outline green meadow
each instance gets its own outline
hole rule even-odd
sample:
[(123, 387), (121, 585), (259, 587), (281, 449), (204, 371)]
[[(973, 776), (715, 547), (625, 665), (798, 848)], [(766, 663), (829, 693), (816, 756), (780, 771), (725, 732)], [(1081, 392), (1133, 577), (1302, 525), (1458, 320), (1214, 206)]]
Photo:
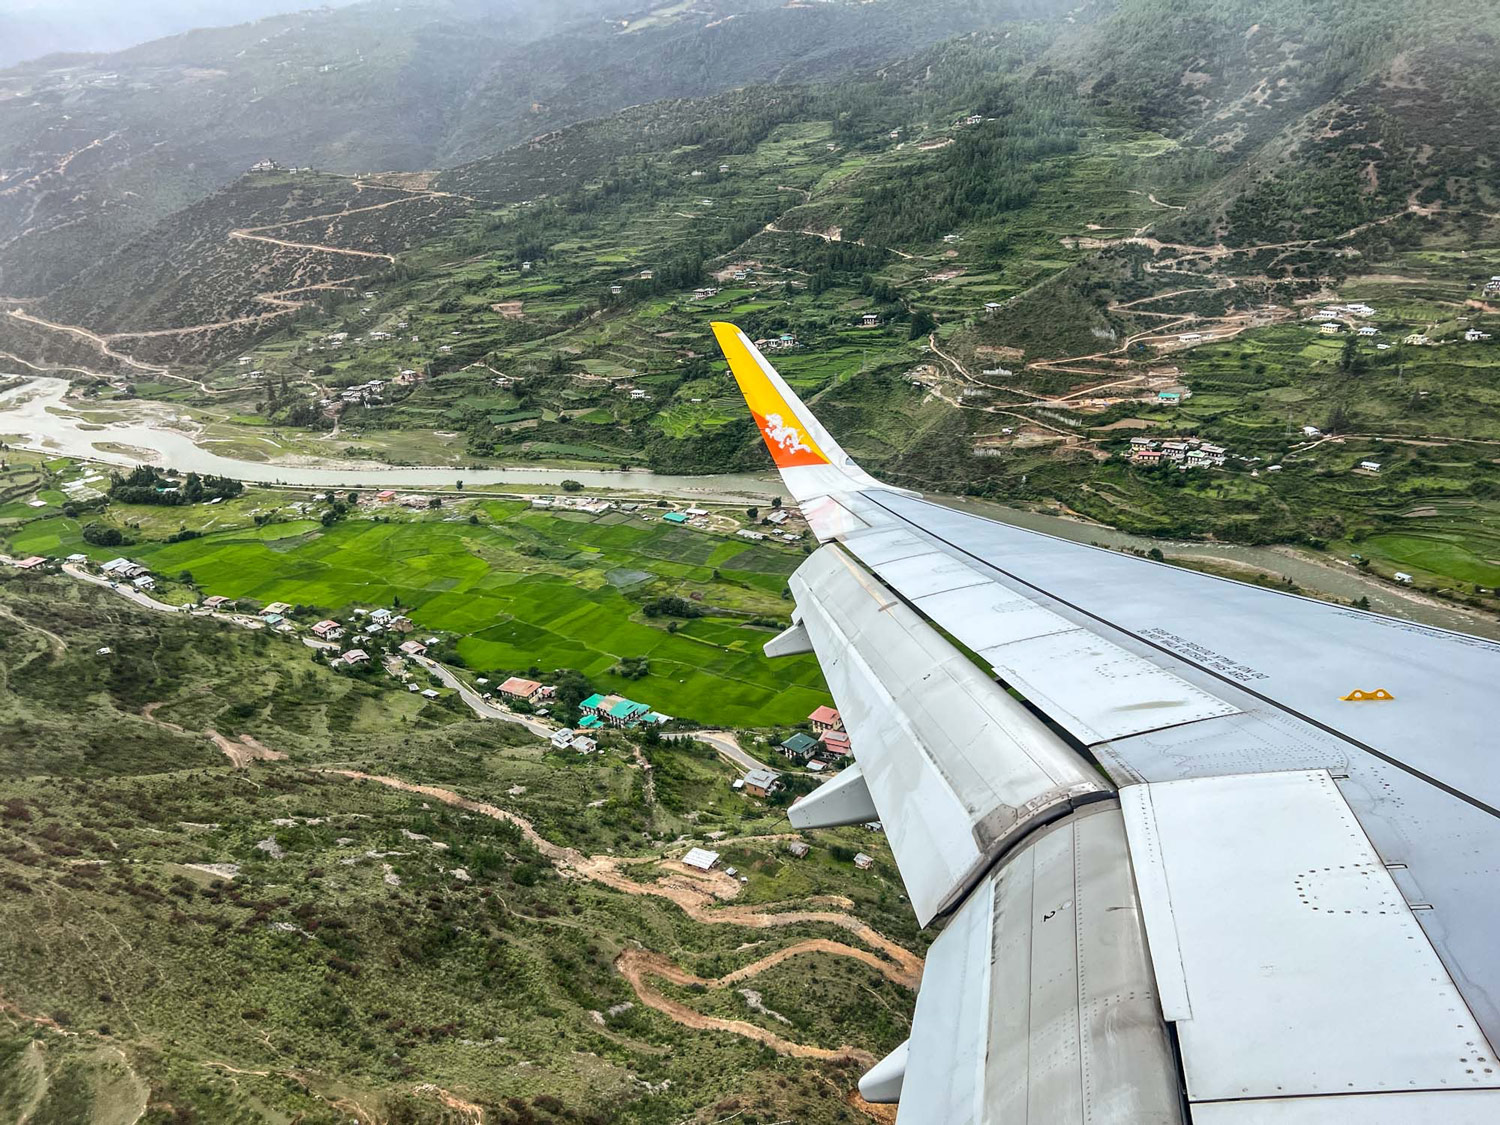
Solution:
[[(175, 543), (145, 540), (123, 547), (93, 547), (82, 540), (81, 519), (45, 514), (4, 533), (7, 551), (55, 555), (82, 551), (98, 562), (124, 553), (171, 582), (161, 595), (178, 601), (197, 596), (180, 577), (187, 571), (198, 595), (218, 594), (261, 604), (282, 601), (337, 616), (357, 607), (401, 607), (423, 632), (453, 640), (459, 659), (479, 675), (575, 668), (599, 689), (633, 696), (673, 716), (721, 726), (756, 727), (797, 722), (827, 697), (820, 672), (811, 656), (769, 662), (760, 649), (775, 630), (749, 621), (783, 620), (790, 605), (782, 597), (787, 577), (803, 557), (800, 549), (775, 548), (617, 512), (598, 517), (531, 510), (519, 502), (479, 500), (410, 517), (368, 518), (361, 509), (329, 527), (307, 517), (228, 527)], [(210, 509), (140, 509), (113, 504), (108, 519), (127, 528), (165, 512), (170, 522), (222, 519)], [(705, 616), (675, 622), (643, 615), (642, 602), (670, 594), (702, 606)], [(623, 657), (649, 657), (650, 674), (630, 681), (610, 671)], [(269, 499), (262, 493), (235, 502), (244, 508)]]

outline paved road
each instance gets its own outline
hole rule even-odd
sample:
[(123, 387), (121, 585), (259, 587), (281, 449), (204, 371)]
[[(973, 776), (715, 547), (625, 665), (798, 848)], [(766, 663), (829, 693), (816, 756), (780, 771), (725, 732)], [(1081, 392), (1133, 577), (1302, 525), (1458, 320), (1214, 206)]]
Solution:
[(689, 732), (666, 736), (670, 738), (688, 738), (705, 743), (742, 770), (747, 772), (757, 769), (767, 768), (766, 764), (743, 750), (732, 732), (719, 730)]
[(443, 664), (426, 657), (413, 657), (414, 662), (439, 678), (445, 685), (454, 690), (468, 707), (479, 717), (515, 723), (523, 726), (537, 737), (549, 739), (557, 728), (537, 719), (515, 713), (485, 700)]
[[(143, 608), (165, 613), (180, 614), (184, 612), (183, 607), (159, 601), (123, 582), (116, 583), (107, 578), (89, 573), (76, 564), (64, 563), (61, 569), (71, 577), (108, 589)], [(261, 629), (266, 626), (258, 619), (245, 614), (222, 614), (201, 608), (191, 611), (194, 616), (210, 617), (251, 629)], [(312, 647), (331, 647), (326, 642), (305, 640)]]

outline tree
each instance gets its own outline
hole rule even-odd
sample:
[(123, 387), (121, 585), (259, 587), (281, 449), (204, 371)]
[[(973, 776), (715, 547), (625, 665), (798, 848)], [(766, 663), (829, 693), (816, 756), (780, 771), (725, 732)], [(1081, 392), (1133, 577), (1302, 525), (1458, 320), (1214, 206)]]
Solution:
[(573, 479), (566, 479), (561, 482), (562, 489), (566, 492), (573, 493), (582, 491), (584, 485), (580, 482)]
[(759, 509), (756, 507), (751, 507), (746, 510), (747, 517), (751, 522), (758, 520), (759, 516)]
[(436, 509), (441, 507), (442, 503), (441, 497), (437, 496), (431, 496), (428, 501), (428, 509)]
[(936, 323), (931, 313), (926, 310), (918, 310), (913, 313), (909, 330), (909, 339), (917, 339), (930, 334), (935, 331)]

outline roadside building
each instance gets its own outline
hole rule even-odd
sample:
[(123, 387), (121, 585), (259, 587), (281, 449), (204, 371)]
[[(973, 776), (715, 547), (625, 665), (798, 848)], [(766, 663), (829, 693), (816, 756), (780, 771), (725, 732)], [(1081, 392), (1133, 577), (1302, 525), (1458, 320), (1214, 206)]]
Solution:
[(369, 614), (370, 620), (374, 623), (384, 626), (389, 623), (393, 616), (392, 611), (384, 608), (380, 608), (373, 611)]
[(355, 666), (367, 663), (370, 659), (369, 653), (361, 649), (352, 649), (342, 655), (339, 660), (347, 666)]
[(715, 851), (694, 847), (687, 852), (681, 861), (686, 865), (704, 871), (711, 870), (717, 863), (719, 859), (719, 853)]
[(147, 568), (142, 565), (122, 557), (103, 563), (100, 569), (106, 575), (115, 579), (132, 579), (147, 572)]
[(1409, 584), (1413, 581), (1413, 577), (1411, 574), (1403, 572), (1395, 572), (1393, 576), (1395, 580), (1404, 584)]
[(233, 608), (234, 604), (233, 600), (227, 597), (219, 595), (215, 595), (204, 599), (203, 605), (208, 609), (217, 611), (223, 609)]
[(768, 769), (756, 769), (747, 774), (744, 779), (744, 791), (754, 797), (763, 798), (767, 797), (779, 787), (781, 783), (779, 775)]
[(851, 743), (847, 733), (837, 730), (825, 730), (819, 737), (819, 745), (812, 751), (816, 756), (830, 763), (836, 763), (852, 753)]
[(831, 706), (823, 705), (815, 709), (808, 717), (814, 731), (820, 733), (827, 730), (844, 730), (843, 723), (839, 712)]
[(582, 754), (590, 754), (597, 750), (597, 742), (593, 739), (583, 735), (579, 735), (572, 739), (569, 745), (576, 751)]
[(688, 518), (684, 513), (676, 512), (668, 512), (663, 515), (662, 519), (667, 522), (681, 525), (688, 523)]
[(782, 742), (779, 747), (789, 760), (806, 762), (813, 752), (819, 745), (818, 739), (804, 732), (797, 732)]
[(626, 699), (621, 699), (612, 706), (604, 717), (611, 725), (622, 728), (633, 726), (645, 718), (651, 710), (649, 705)]
[(322, 620), (311, 627), (313, 634), (322, 639), (331, 641), (336, 640), (343, 636), (344, 630), (335, 620)]
[(504, 681), (498, 689), (501, 695), (511, 699), (531, 702), (541, 690), (542, 686), (538, 681), (513, 676)]
[(68, 556), (65, 561), (70, 564), (85, 564), (88, 560), (88, 556), (81, 553), (75, 553)]
[(39, 568), (48, 561), (44, 556), (35, 555), (16, 561), (13, 565), (18, 568), (24, 570), (33, 570)]
[(294, 608), (288, 603), (277, 601), (263, 607), (263, 614), (271, 614), (286, 615)]
[(141, 575), (132, 580), (132, 583), (136, 589), (143, 591), (148, 591), (154, 589), (155, 585), (154, 579), (148, 575)]
[(1373, 326), (1366, 325), (1358, 328), (1358, 335), (1362, 337), (1375, 337), (1378, 333), (1378, 329)]
[(556, 731), (551, 735), (550, 742), (554, 749), (562, 749), (570, 746), (576, 736), (574, 730), (565, 727)]
[(414, 640), (409, 640), (402, 643), (399, 647), (399, 651), (407, 656), (416, 657), (424, 656), (427, 650), (425, 645), (418, 641)]

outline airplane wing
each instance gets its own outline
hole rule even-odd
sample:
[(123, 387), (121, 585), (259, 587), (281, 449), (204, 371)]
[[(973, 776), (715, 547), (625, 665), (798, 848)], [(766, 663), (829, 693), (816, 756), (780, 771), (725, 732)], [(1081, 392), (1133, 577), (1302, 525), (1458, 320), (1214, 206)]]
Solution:
[(855, 763), (789, 810), (799, 828), (882, 820), (918, 921), (943, 926), (931, 947), (908, 1041), (861, 1080), (867, 1099), (898, 1102), (902, 1124), (1195, 1122), (1199, 1125), (1474, 1123), (1500, 1120), (1500, 740), (1494, 735), (1500, 644), (1012, 528), (877, 482), (854, 463), (749, 340), (731, 324), (712, 327), (785, 482), (822, 544), (793, 575), (794, 626), (766, 646), (769, 655), (816, 652), (851, 740)]

